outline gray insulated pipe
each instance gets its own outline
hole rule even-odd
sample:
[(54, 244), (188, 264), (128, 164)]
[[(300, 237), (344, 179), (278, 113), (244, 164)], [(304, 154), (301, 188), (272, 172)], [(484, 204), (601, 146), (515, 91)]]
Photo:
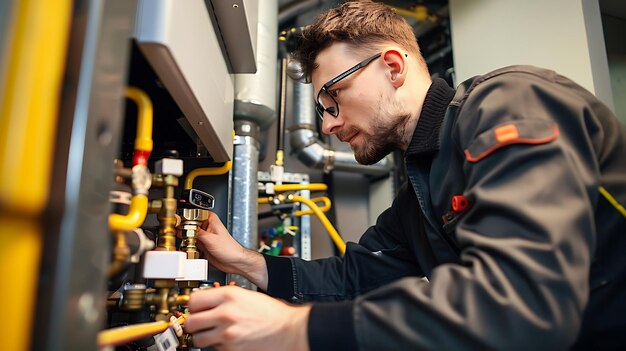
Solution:
[[(243, 246), (254, 250), (258, 249), (258, 236), (257, 201), (258, 197), (257, 178), (259, 151), (259, 131), (271, 125), (275, 117), (276, 105), (277, 68), (276, 64), (278, 33), (277, 21), (278, 13), (278, 0), (259, 0), (258, 6), (257, 45), (257, 72), (253, 74), (235, 74), (235, 83), (234, 118), (235, 122), (234, 159), (231, 175), (231, 214), (229, 219), (232, 235)], [(229, 280), (244, 288), (255, 289), (254, 285), (243, 277), (236, 275), (230, 275)]]
[(293, 95), (294, 95), (293, 102), (294, 124), (290, 129), (290, 144), (293, 152), (297, 154), (298, 159), (306, 165), (312, 168), (323, 169), (326, 173), (332, 170), (347, 171), (377, 176), (388, 174), (391, 170), (393, 163), (391, 156), (389, 155), (374, 165), (361, 165), (356, 161), (352, 152), (335, 151), (328, 145), (321, 142), (316, 131), (315, 124), (315, 119), (317, 118), (312, 99), (314, 93), (312, 84), (305, 84), (294, 80)]

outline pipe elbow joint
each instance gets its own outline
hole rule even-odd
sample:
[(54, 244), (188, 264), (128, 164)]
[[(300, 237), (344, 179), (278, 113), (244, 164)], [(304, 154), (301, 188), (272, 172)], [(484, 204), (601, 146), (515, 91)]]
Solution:
[(109, 215), (109, 226), (111, 230), (118, 230), (122, 231), (127, 230), (132, 230), (140, 226), (145, 219), (148, 208), (148, 196), (143, 194), (138, 194), (132, 197), (130, 208), (127, 215), (113, 214)]

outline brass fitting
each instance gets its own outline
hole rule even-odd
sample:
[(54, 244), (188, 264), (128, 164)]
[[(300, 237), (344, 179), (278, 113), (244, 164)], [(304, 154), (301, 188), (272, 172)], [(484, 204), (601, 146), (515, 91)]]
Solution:
[(179, 213), (181, 217), (183, 224), (194, 224), (200, 226), (204, 220), (208, 219), (209, 215), (207, 210), (202, 209), (188, 208), (179, 209)]
[(204, 220), (208, 219), (208, 210), (189, 208), (178, 209), (178, 212), (181, 218), (182, 225), (178, 227), (178, 231), (182, 240), (180, 251), (187, 252), (187, 259), (198, 259), (200, 255), (197, 249), (196, 242), (196, 238), (197, 230), (201, 225)]
[[(208, 211), (203, 209), (187, 208), (183, 208), (178, 211), (181, 217), (182, 225), (177, 228), (182, 239), (180, 250), (187, 253), (187, 259), (199, 259), (200, 255), (196, 245), (196, 238), (197, 230), (201, 225), (204, 220), (208, 219), (209, 215)], [(178, 286), (181, 291), (189, 295), (192, 289), (200, 286), (200, 281), (179, 281)]]
[(107, 309), (114, 309), (118, 308), (118, 306), (122, 297), (121, 293), (116, 291), (111, 294), (111, 295), (107, 297), (107, 300), (106, 305)]
[(163, 207), (157, 216), (160, 223), (159, 235), (157, 245), (158, 245), (157, 250), (176, 251), (176, 229), (177, 219), (176, 215), (177, 201), (173, 198), (163, 198)]
[(186, 307), (189, 301), (191, 289), (185, 291), (179, 294), (173, 291), (174, 282), (173, 280), (157, 279), (154, 284), (156, 289), (152, 292), (145, 295), (145, 301), (150, 305), (155, 306), (155, 321), (167, 321), (172, 314), (177, 311), (179, 306)]
[(149, 213), (158, 213), (162, 210), (163, 206), (163, 203), (161, 199), (153, 199), (155, 200), (151, 200), (149, 204)]
[(163, 187), (165, 183), (163, 174), (155, 173), (153, 174), (152, 175), (152, 185), (158, 187)]
[(188, 303), (190, 299), (190, 295), (188, 294), (178, 294), (173, 296), (173, 303), (170, 305), (175, 308), (178, 306), (187, 306)]
[(155, 321), (168, 321), (171, 315), (170, 310), (170, 297), (171, 291), (175, 284), (175, 280), (165, 279), (157, 279), (153, 282), (156, 289), (156, 292), (147, 294), (146, 298), (146, 302), (150, 305), (155, 306)]
[(125, 286), (119, 304), (120, 309), (124, 311), (136, 311), (140, 310), (146, 302), (146, 286), (142, 284), (133, 284)]
[(150, 205), (150, 212), (157, 213), (157, 217), (160, 223), (160, 227), (156, 250), (172, 251), (176, 251), (176, 227), (179, 222), (179, 218), (176, 213), (177, 209), (177, 201), (174, 196), (174, 190), (178, 183), (178, 178), (172, 175), (168, 175), (156, 174), (152, 180), (154, 185), (164, 186), (164, 197), (157, 201), (153, 201)]
[(108, 273), (108, 277), (111, 278), (117, 275), (129, 264), (130, 260), (130, 249), (126, 242), (125, 232), (121, 231), (116, 231), (114, 235), (115, 235), (115, 241), (113, 249), (112, 248), (113, 259), (109, 268)]
[(132, 175), (132, 169), (124, 167), (123, 161), (119, 159), (115, 159), (114, 162), (114, 166), (115, 182), (122, 184), (125, 183), (126, 179), (131, 179)]
[(170, 187), (171, 191), (171, 197), (174, 197), (174, 190), (179, 184), (178, 178), (176, 176), (172, 175), (165, 175), (163, 178), (164, 185), (166, 186), (166, 190), (167, 192), (167, 187)]

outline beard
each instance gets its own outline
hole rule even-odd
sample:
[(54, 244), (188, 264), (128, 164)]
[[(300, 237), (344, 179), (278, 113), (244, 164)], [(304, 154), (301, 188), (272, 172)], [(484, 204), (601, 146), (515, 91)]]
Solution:
[(371, 165), (381, 160), (395, 149), (399, 149), (403, 146), (406, 127), (410, 118), (410, 114), (403, 111), (397, 102), (389, 97), (380, 96), (377, 102), (379, 107), (372, 121), (372, 133), (364, 136), (365, 141), (362, 145), (353, 147), (353, 149), (356, 161), (364, 165)]

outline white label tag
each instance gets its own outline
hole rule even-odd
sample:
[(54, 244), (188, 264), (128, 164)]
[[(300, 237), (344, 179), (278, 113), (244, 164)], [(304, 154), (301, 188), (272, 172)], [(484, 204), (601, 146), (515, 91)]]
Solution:
[(175, 351), (178, 345), (178, 340), (174, 332), (170, 326), (167, 330), (160, 334), (155, 335), (154, 337), (156, 345), (159, 351)]

